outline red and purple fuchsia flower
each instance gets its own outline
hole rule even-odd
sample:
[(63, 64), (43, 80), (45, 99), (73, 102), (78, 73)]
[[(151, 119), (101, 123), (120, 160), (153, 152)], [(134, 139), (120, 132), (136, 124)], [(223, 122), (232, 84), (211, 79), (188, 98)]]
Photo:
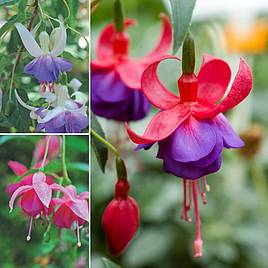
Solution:
[[(178, 81), (179, 96), (173, 95), (159, 80), (157, 74), (157, 68), (160, 62), (167, 59), (179, 59), (173, 56), (164, 56), (147, 67), (142, 76), (141, 82), (142, 86), (141, 90), (151, 103), (161, 111), (150, 121), (143, 135), (139, 135), (134, 132), (126, 125), (130, 139), (138, 145), (137, 149), (149, 149), (154, 143), (158, 143), (158, 150), (157, 157), (163, 160), (164, 171), (183, 178), (184, 188), (184, 203), (181, 217), (187, 221), (191, 221), (188, 212), (193, 202), (196, 221), (196, 236), (194, 244), (194, 257), (202, 257), (202, 244), (198, 203), (198, 192), (206, 203), (205, 190), (206, 181), (205, 176), (220, 169), (222, 161), (222, 148), (240, 148), (245, 144), (235, 132), (223, 114), (243, 101), (251, 91), (252, 85), (252, 74), (249, 65), (241, 57), (239, 68), (228, 94), (224, 97), (231, 78), (231, 71), (229, 65), (223, 60), (204, 54), (202, 67), (196, 77), (194, 73), (194, 41), (188, 36), (183, 47), (182, 74)], [(202, 181), (202, 186), (198, 185), (200, 177)]]
[(144, 57), (140, 59), (134, 59), (129, 56), (129, 45), (130, 39), (126, 29), (131, 26), (137, 23), (132, 19), (125, 19), (122, 29), (117, 29), (115, 24), (111, 23), (104, 28), (101, 33), (97, 43), (96, 53), (97, 59), (91, 61), (91, 106), (92, 110), (95, 114), (109, 119), (113, 119), (119, 121), (129, 121), (142, 119), (149, 113), (150, 106), (148, 101), (141, 90), (141, 76), (146, 67), (154, 61), (160, 56), (165, 54), (171, 48), (172, 31), (169, 19), (166, 15), (161, 15), (163, 24), (162, 29), (162, 34), (158, 43), (154, 50)]

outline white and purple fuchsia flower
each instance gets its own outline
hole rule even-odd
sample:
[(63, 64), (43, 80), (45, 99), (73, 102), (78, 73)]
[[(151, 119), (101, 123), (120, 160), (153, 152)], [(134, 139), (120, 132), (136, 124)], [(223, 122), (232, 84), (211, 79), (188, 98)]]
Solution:
[[(225, 117), (222, 113), (234, 107), (244, 100), (250, 92), (252, 87), (252, 74), (249, 65), (241, 58), (239, 69), (230, 90), (225, 98), (224, 97), (231, 78), (231, 71), (229, 65), (223, 60), (207, 55), (203, 57), (203, 64), (197, 76), (192, 72), (188, 73), (183, 73), (178, 82), (180, 97), (173, 95), (160, 81), (157, 75), (157, 67), (162, 60), (178, 58), (171, 56), (165, 56), (150, 65), (144, 72), (142, 76), (142, 90), (144, 94), (152, 104), (160, 110), (158, 114), (156, 114), (147, 127), (143, 135), (139, 135), (134, 132), (126, 125), (130, 139), (138, 145), (138, 149), (149, 149), (154, 143), (158, 143), (159, 148), (157, 157), (163, 160), (164, 171), (184, 179), (184, 203), (182, 217), (187, 221), (191, 221), (188, 213), (193, 203), (196, 220), (196, 238), (194, 244), (194, 257), (202, 257), (202, 243), (200, 228), (200, 220), (198, 206), (198, 192), (200, 192), (204, 203), (206, 202), (205, 195), (205, 188), (206, 182), (204, 176), (219, 170), (221, 166), (222, 159), (221, 155), (223, 148), (238, 148), (243, 147), (244, 143), (235, 132)], [(198, 178), (202, 178), (202, 190), (198, 182)]]
[(36, 79), (40, 82), (42, 89), (46, 89), (45, 85), (48, 84), (53, 88), (53, 84), (58, 80), (60, 73), (70, 71), (72, 68), (72, 63), (71, 63), (63, 58), (59, 57), (63, 52), (65, 48), (66, 42), (67, 37), (66, 30), (62, 22), (59, 22), (60, 26), (56, 28), (54, 28), (50, 35), (50, 37), (46, 31), (40, 32), (39, 39), (40, 47), (34, 38), (33, 33), (29, 32), (21, 23), (16, 23), (15, 25), (18, 32), (24, 45), (27, 50), (35, 59), (25, 66), (24, 71), (28, 74), (34, 75)]
[(81, 92), (76, 91), (70, 96), (75, 97), (74, 101), (69, 95), (67, 86), (55, 86), (55, 92), (45, 92), (41, 93), (41, 97), (45, 99), (46, 103), (46, 107), (44, 106), (39, 107), (35, 107), (28, 105), (21, 99), (16, 90), (15, 91), (15, 95), (19, 103), (25, 108), (31, 111), (30, 115), (32, 119), (36, 119), (38, 123), (36, 130), (38, 132), (43, 130), (48, 133), (79, 133), (89, 125), (89, 120), (87, 114), (87, 109), (86, 105), (87, 99), (86, 95)]

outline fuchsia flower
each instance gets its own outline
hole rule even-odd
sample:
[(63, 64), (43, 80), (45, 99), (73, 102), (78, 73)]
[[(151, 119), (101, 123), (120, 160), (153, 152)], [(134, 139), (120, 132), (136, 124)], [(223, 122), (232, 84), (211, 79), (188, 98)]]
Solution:
[[(56, 136), (51, 136), (50, 138), (48, 152), (47, 159), (50, 160), (54, 158), (59, 154), (60, 146), (59, 138)], [(46, 145), (48, 138), (48, 136), (46, 136), (46, 137), (40, 140), (36, 145), (35, 149), (33, 153), (33, 157), (36, 161), (40, 161), (43, 159), (45, 151)]]
[(78, 241), (77, 245), (80, 247), (81, 246), (79, 229), (87, 222), (89, 221), (89, 210), (88, 203), (87, 199), (89, 199), (89, 192), (84, 192), (77, 194), (75, 186), (71, 185), (65, 187), (65, 192), (61, 199), (57, 198), (53, 198), (53, 205), (55, 206), (59, 205), (54, 215), (54, 222), (57, 227), (62, 228), (77, 229), (77, 237)]
[[(222, 113), (234, 107), (244, 100), (251, 90), (252, 86), (252, 74), (249, 65), (241, 58), (239, 69), (228, 94), (224, 97), (227, 88), (231, 78), (231, 71), (229, 65), (223, 60), (207, 55), (203, 57), (203, 64), (197, 76), (192, 72), (188, 74), (184, 72), (178, 81), (178, 85), (180, 96), (176, 96), (170, 92), (166, 88), (159, 80), (157, 74), (157, 67), (162, 60), (178, 58), (171, 56), (165, 56), (150, 65), (144, 72), (142, 76), (142, 91), (147, 98), (160, 111), (151, 121), (147, 127), (143, 135), (139, 135), (134, 132), (126, 125), (129, 136), (132, 141), (138, 144), (138, 149), (142, 148), (147, 149), (157, 142), (159, 147), (157, 157), (163, 160), (164, 168), (165, 172), (173, 174), (184, 179), (184, 207), (182, 215), (183, 220), (191, 221), (187, 214), (191, 206), (193, 200), (196, 218), (196, 238), (194, 246), (195, 257), (202, 257), (202, 243), (200, 229), (200, 221), (198, 209), (197, 193), (199, 192), (206, 203), (204, 190), (205, 180), (204, 175), (218, 171), (221, 166), (221, 153), (224, 148), (238, 148), (244, 145), (243, 141), (239, 138)], [(202, 177), (203, 184), (203, 188), (201, 191), (197, 179)], [(190, 197), (187, 204), (186, 196)], [(187, 195), (187, 188), (190, 193)]]
[(127, 179), (119, 179), (115, 187), (115, 198), (110, 202), (106, 208), (102, 218), (102, 224), (108, 243), (111, 254), (116, 255), (120, 255), (130, 242), (133, 238), (138, 228), (139, 224), (139, 210), (138, 205), (132, 197), (128, 196), (129, 186)]
[(52, 190), (56, 190), (58, 191), (65, 192), (63, 187), (54, 183), (49, 185), (46, 181), (47, 180), (46, 175), (42, 172), (37, 172), (33, 174), (31, 184), (23, 184), (16, 189), (12, 194), (9, 201), (10, 213), (13, 209), (14, 203), (17, 197), (21, 196), (20, 205), (25, 214), (31, 217), (30, 218), (29, 230), (27, 238), (27, 241), (29, 241), (31, 237), (32, 222), (34, 218), (41, 216), (45, 216), (49, 215), (52, 211), (51, 212), (50, 206), (52, 198)]
[(133, 25), (137, 22), (132, 19), (125, 19), (125, 31), (121, 32), (117, 32), (113, 23), (106, 26), (101, 33), (97, 43), (96, 53), (97, 59), (91, 62), (91, 89), (92, 87), (91, 99), (92, 111), (96, 114), (103, 117), (120, 121), (124, 121), (137, 120), (145, 117), (149, 110), (149, 104), (147, 100), (140, 89), (141, 87), (141, 76), (146, 67), (160, 56), (165, 54), (169, 49), (171, 45), (172, 33), (170, 22), (167, 16), (162, 15), (163, 26), (161, 38), (155, 49), (146, 56), (140, 59), (134, 59), (128, 56), (129, 42), (129, 37), (126, 30), (129, 26)]

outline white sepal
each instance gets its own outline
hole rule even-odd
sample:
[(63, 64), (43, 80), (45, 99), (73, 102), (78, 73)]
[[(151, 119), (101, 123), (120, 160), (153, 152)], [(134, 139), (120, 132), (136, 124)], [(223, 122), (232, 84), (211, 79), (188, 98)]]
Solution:
[(16, 90), (15, 88), (15, 94), (16, 98), (20, 104), (22, 106), (27, 109), (31, 111), (35, 111), (39, 109), (38, 108), (28, 105), (21, 99)]
[(66, 45), (67, 36), (66, 29), (63, 23), (61, 21), (60, 23), (60, 27), (58, 28), (56, 28), (52, 31), (50, 41), (53, 45), (53, 47), (50, 53), (52, 56), (56, 57), (63, 53), (64, 50)]
[(15, 23), (16, 29), (17, 29), (23, 43), (28, 52), (34, 57), (39, 57), (43, 55), (44, 55), (44, 53), (41, 49), (37, 42), (35, 40), (31, 32), (29, 32), (27, 28), (26, 28), (20, 23)]

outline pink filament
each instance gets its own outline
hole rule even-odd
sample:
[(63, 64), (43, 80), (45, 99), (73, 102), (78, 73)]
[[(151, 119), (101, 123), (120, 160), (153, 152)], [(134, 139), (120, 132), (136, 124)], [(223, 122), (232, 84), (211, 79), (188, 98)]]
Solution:
[(191, 204), (192, 200), (191, 195), (191, 183), (192, 182), (188, 181), (188, 195), (189, 193), (188, 200), (188, 205), (187, 202), (187, 179), (183, 179), (183, 188), (184, 186), (183, 192), (184, 190), (183, 199), (183, 209), (181, 217), (181, 219), (183, 219), (188, 222), (192, 222), (191, 218), (188, 216), (188, 212), (191, 208)]
[(198, 201), (198, 194), (196, 188), (196, 184), (198, 184), (198, 181), (193, 181), (192, 184), (193, 199), (194, 205), (194, 210), (196, 225), (196, 235), (194, 243), (194, 257), (202, 257), (202, 246), (203, 242), (201, 238), (201, 223), (199, 214)]
[(30, 241), (31, 237), (32, 225), (33, 221), (33, 217), (30, 217), (29, 226), (28, 234), (26, 238), (27, 241)]

